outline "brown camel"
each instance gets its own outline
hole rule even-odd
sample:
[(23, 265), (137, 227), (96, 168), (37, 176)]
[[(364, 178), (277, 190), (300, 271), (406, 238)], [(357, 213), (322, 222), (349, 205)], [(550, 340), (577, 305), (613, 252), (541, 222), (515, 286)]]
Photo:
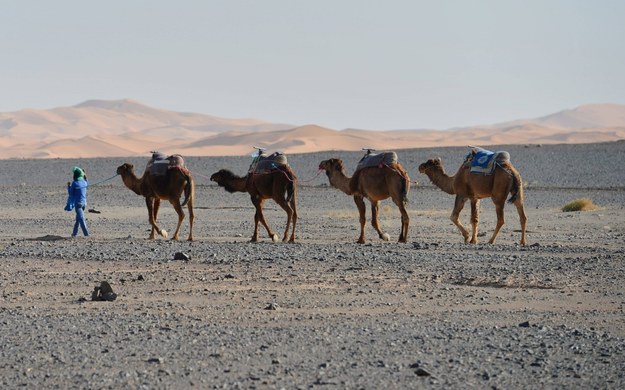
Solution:
[(401, 164), (397, 163), (386, 165), (362, 168), (356, 171), (352, 177), (346, 176), (342, 160), (334, 158), (322, 161), (319, 165), (319, 169), (325, 170), (331, 185), (348, 195), (352, 195), (359, 212), (361, 231), (357, 243), (365, 244), (366, 206), (363, 198), (370, 200), (372, 215), (371, 222), (379, 237), (386, 241), (390, 239), (389, 235), (380, 229), (378, 218), (379, 202), (390, 197), (400, 210), (402, 226), (398, 241), (403, 243), (407, 241), (409, 222), (409, 216), (406, 209), (407, 197), (410, 187), (410, 178)]
[[(489, 175), (474, 174), (470, 173), (470, 166), (468, 162), (463, 163), (457, 173), (451, 177), (446, 175), (441, 158), (427, 160), (418, 167), (420, 172), (427, 175), (432, 183), (448, 194), (456, 195), (454, 208), (451, 215), (451, 221), (458, 227), (467, 243), (476, 244), (477, 240), (479, 213), (479, 199), (490, 197), (495, 204), (497, 217), (497, 224), (489, 243), (493, 244), (501, 228), (504, 224), (504, 207), (507, 195), (511, 195), (508, 201), (516, 206), (520, 218), (521, 232), (521, 245), (526, 245), (526, 226), (527, 218), (525, 214), (523, 202), (524, 198), (522, 180), (519, 173), (508, 160), (499, 162), (493, 174)], [(469, 242), (469, 233), (459, 221), (459, 215), (468, 199), (471, 203), (471, 222), (473, 231)]]
[[(166, 175), (158, 176), (154, 176), (146, 169), (142, 177), (138, 178), (134, 172), (134, 165), (126, 163), (117, 168), (117, 174), (121, 175), (123, 182), (127, 187), (138, 195), (144, 196), (146, 201), (149, 217), (149, 221), (152, 227), (149, 239), (155, 239), (156, 232), (167, 239), (167, 232), (157, 225), (157, 217), (161, 200), (168, 200), (172, 205), (178, 215), (178, 222), (176, 230), (172, 238), (174, 240), (178, 240), (180, 228), (184, 217), (184, 213), (182, 207), (187, 205), (189, 214), (189, 233), (188, 240), (193, 241), (193, 230), (194, 214), (193, 210), (194, 190), (194, 181), (189, 171), (184, 168), (173, 168), (168, 170)], [(185, 196), (184, 200), (181, 204), (180, 199), (183, 192)]]
[[(229, 192), (246, 192), (250, 194), (251, 200), (256, 210), (254, 219), (255, 223), (254, 231), (251, 241), (258, 242), (258, 228), (259, 222), (265, 227), (270, 238), (275, 242), (279, 239), (278, 235), (272, 232), (263, 215), (263, 204), (266, 199), (273, 199), (287, 214), (287, 222), (282, 241), (294, 242), (297, 217), (296, 203), (297, 191), (297, 177), (288, 165), (281, 165), (268, 173), (249, 173), (243, 177), (238, 176), (226, 169), (222, 169), (211, 176), (210, 180), (215, 182)], [(288, 232), (292, 220), (292, 231), (289, 239)]]

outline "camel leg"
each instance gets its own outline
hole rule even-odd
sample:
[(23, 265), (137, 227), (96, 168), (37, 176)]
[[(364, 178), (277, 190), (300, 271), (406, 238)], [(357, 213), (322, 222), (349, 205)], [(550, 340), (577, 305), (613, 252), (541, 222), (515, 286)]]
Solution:
[(496, 209), (497, 218), (497, 222), (495, 230), (490, 240), (489, 241), (490, 244), (494, 244), (497, 236), (501, 228), (504, 224), (505, 223), (504, 212), (505, 199), (501, 200), (494, 201)]
[(188, 241), (193, 241), (193, 230), (194, 214), (193, 203), (193, 199), (190, 199), (187, 204), (188, 211), (189, 215), (189, 232)]
[(162, 237), (167, 238), (168, 234), (166, 230), (161, 228), (157, 225), (157, 219), (158, 213), (160, 209), (161, 199), (155, 196), (154, 201), (154, 207), (153, 211), (154, 215), (154, 225), (156, 228), (156, 230)]
[(398, 206), (401, 214), (401, 220), (402, 226), (398, 242), (403, 243), (407, 242), (408, 231), (409, 225), (409, 216), (405, 206), (405, 203), (401, 200), (397, 200), (393, 199), (394, 203)]
[(151, 226), (151, 230), (149, 238), (150, 240), (154, 240), (156, 237), (156, 230), (157, 230), (155, 222), (154, 213), (154, 199), (146, 196), (145, 200), (148, 211), (149, 222)]
[(160, 199), (153, 197), (146, 197), (146, 203), (148, 210), (149, 218), (149, 222), (151, 226), (151, 231), (149, 239), (154, 240), (157, 233), (166, 238), (168, 233), (163, 229), (159, 228), (157, 224), (157, 218), (158, 212), (160, 205)]
[(276, 234), (272, 232), (265, 219), (262, 210), (264, 199), (260, 199), (260, 198), (256, 196), (252, 196), (252, 202), (256, 208), (255, 219), (255, 228), (253, 236), (251, 240), (253, 242), (258, 242), (258, 227), (259, 221), (265, 228), (270, 238), (275, 242), (280, 238)]
[(379, 201), (370, 201), (371, 203), (372, 217), (371, 221), (372, 225), (377, 232), (378, 232), (379, 238), (383, 239), (384, 241), (388, 241), (390, 240), (390, 236), (382, 231), (379, 225)]
[[(289, 230), (293, 216), (293, 210), (289, 204), (282, 198), (281, 197), (277, 197), (273, 199), (286, 213), (287, 214), (287, 218), (286, 229), (285, 229), (282, 241), (286, 242), (289, 237), (288, 236)], [(291, 238), (291, 242), (293, 242), (294, 238), (292, 236)]]
[(469, 242), (469, 233), (464, 227), (459, 220), (459, 215), (462, 210), (467, 199), (460, 196), (456, 196), (454, 208), (451, 215), (450, 219), (459, 229), (464, 238), (466, 244)]
[(292, 229), (291, 236), (289, 240), (291, 243), (295, 241), (295, 233), (297, 218), (296, 201), (294, 196), (291, 201), (290, 203), (290, 207), (292, 211)]
[(361, 230), (359, 240), (358, 238), (357, 243), (361, 244), (365, 244), (365, 240), (366, 210), (366, 206), (363, 197), (358, 196), (354, 196), (353, 198), (357, 206), (359, 213), (359, 218)]
[(471, 199), (471, 218), (472, 232), (472, 236), (470, 242), (472, 244), (477, 244), (478, 240), (477, 239), (478, 232), (479, 214), (479, 200), (477, 199)]
[(526, 227), (527, 219), (526, 215), (524, 211), (524, 206), (522, 202), (518, 200), (514, 202), (514, 203), (517, 209), (519, 215), (521, 228), (521, 240), (520, 244), (524, 246), (526, 245)]
[(176, 229), (174, 234), (172, 238), (172, 240), (179, 240), (179, 234), (180, 228), (184, 219), (184, 213), (183, 211), (179, 200), (170, 200), (170, 202), (178, 215), (178, 221)]

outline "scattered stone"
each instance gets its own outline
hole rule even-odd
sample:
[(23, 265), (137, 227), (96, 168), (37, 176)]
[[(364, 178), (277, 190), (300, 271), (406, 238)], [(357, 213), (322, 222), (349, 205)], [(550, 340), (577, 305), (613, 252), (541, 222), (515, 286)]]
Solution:
[(227, 274), (223, 277), (226, 279), (236, 279), (236, 276), (232, 274), (228, 273), (230, 274)]
[(277, 303), (273, 302), (267, 306), (266, 305), (265, 310), (277, 310), (279, 309), (279, 305)]
[(540, 244), (537, 242), (532, 244), (531, 243), (530, 247), (540, 247)]
[(89, 211), (87, 212), (92, 213), (99, 214), (102, 212), (94, 208), (92, 208), (87, 210)]
[(190, 260), (190, 256), (185, 253), (181, 252), (176, 252), (174, 256), (174, 260), (182, 260), (186, 261)]
[(92, 301), (115, 301), (117, 297), (117, 294), (113, 292), (112, 288), (108, 282), (102, 281), (100, 285), (95, 287), (92, 293)]
[(149, 363), (161, 364), (164, 363), (164, 359), (161, 357), (152, 357), (154, 358), (150, 358), (146, 361)]
[(143, 275), (140, 274), (137, 278), (137, 281), (143, 281), (145, 280)]
[(431, 374), (427, 371), (424, 369), (419, 367), (415, 370), (415, 374), (420, 377), (424, 377), (431, 376)]
[(526, 321), (521, 323), (517, 326), (526, 328), (530, 327), (530, 325), (529, 321)]

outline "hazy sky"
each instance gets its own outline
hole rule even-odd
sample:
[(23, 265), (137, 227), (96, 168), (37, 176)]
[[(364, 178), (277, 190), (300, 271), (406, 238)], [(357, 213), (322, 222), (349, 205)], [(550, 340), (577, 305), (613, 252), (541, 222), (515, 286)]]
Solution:
[(313, 123), (336, 129), (351, 127), (364, 129), (447, 128), (539, 116), (588, 103), (625, 103), (625, 1), (591, 0), (456, 1), (334, 0), (196, 0), (118, 0), (96, 1), (0, 0), (0, 112), (31, 108), (41, 109), (75, 105), (87, 99), (112, 99), (131, 98), (153, 107), (236, 118), (249, 117), (299, 125)]

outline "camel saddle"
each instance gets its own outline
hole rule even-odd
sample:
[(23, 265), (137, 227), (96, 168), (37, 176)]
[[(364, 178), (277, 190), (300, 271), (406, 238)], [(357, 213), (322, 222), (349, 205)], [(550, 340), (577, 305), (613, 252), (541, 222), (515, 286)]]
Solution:
[(399, 161), (396, 153), (397, 152), (391, 151), (389, 152), (372, 153), (370, 152), (366, 153), (363, 157), (358, 163), (356, 170), (359, 170), (368, 167), (382, 167), (386, 165), (395, 164)]
[(470, 166), (471, 173), (476, 174), (489, 175), (493, 174), (496, 167), (499, 163), (510, 161), (510, 154), (506, 151), (500, 151), (494, 152), (478, 147), (473, 147), (470, 153), (466, 156), (465, 165)]
[(288, 166), (287, 157), (284, 153), (280, 152), (275, 152), (270, 155), (267, 155), (263, 153), (255, 157), (249, 168), (249, 172), (257, 174), (269, 173), (275, 170), (280, 166)]
[(168, 156), (162, 153), (158, 152), (153, 152), (152, 156), (147, 164), (146, 168), (146, 172), (150, 172), (151, 175), (156, 176), (165, 176), (169, 170), (175, 168), (183, 170), (187, 170), (183, 159), (181, 155), (176, 154)]

